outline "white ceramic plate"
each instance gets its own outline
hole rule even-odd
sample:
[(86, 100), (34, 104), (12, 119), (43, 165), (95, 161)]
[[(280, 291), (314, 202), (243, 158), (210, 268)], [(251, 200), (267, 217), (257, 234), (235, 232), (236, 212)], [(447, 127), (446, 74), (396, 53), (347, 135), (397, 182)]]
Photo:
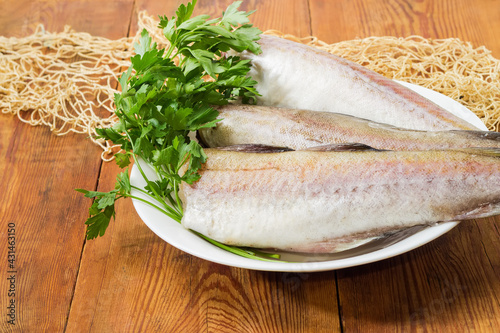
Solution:
[[(332, 270), (365, 264), (396, 256), (421, 246), (441, 236), (456, 226), (459, 222), (448, 222), (425, 228), (413, 228), (403, 233), (394, 235), (362, 245), (358, 248), (336, 254), (311, 256), (283, 254), (282, 259), (290, 262), (269, 262), (245, 258), (225, 251), (213, 245), (199, 237), (176, 222), (150, 206), (138, 200), (132, 200), (136, 211), (147, 226), (162, 239), (178, 249), (200, 258), (222, 264), (236, 267), (266, 271), (295, 272), (308, 272)], [(428, 89), (410, 84), (401, 82), (404, 85), (424, 96), (456, 115), (468, 121), (482, 130), (487, 130), (484, 124), (469, 110), (457, 102), (443, 95)], [(146, 184), (135, 164), (131, 172), (131, 183), (138, 187), (143, 188)], [(143, 168), (148, 178), (152, 180), (156, 179), (154, 172), (146, 166)], [(152, 200), (138, 191), (132, 190), (133, 195), (141, 197), (147, 200)]]

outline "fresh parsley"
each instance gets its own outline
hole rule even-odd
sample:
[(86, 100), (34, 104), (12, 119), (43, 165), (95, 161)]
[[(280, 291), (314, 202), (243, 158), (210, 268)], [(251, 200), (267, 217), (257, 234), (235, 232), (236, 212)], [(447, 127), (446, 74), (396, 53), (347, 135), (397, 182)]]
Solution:
[[(122, 152), (115, 155), (116, 163), (123, 168), (129, 165), (132, 158), (148, 185), (143, 189), (131, 186), (127, 170), (118, 175), (114, 191), (106, 192), (76, 190), (95, 200), (89, 210), (86, 237), (92, 239), (103, 235), (115, 213), (115, 201), (127, 197), (135, 198), (155, 207), (179, 223), (183, 214), (181, 201), (178, 194), (179, 185), (182, 181), (191, 184), (200, 178), (198, 171), (207, 158), (201, 146), (189, 137), (189, 133), (205, 127), (215, 126), (218, 113), (212, 106), (227, 104), (230, 100), (240, 99), (245, 103), (252, 103), (258, 94), (254, 86), (256, 82), (246, 75), (250, 68), (249, 61), (226, 54), (231, 50), (241, 52), (246, 50), (256, 53), (261, 52), (257, 41), (261, 31), (250, 24), (248, 17), (252, 12), (238, 11), (241, 1), (235, 2), (228, 7), (221, 18), (210, 19), (208, 15), (192, 16), (196, 0), (186, 5), (180, 5), (175, 16), (169, 19), (165, 16), (160, 17), (159, 27), (170, 44), (167, 49), (158, 49), (146, 30), (142, 30), (139, 42), (135, 44), (135, 54), (131, 59), (131, 65), (120, 79), (121, 93), (115, 94), (114, 100), (119, 121), (111, 128), (97, 128), (98, 136), (121, 146)], [(255, 251), (224, 245), (200, 235), (205, 239), (220, 247), (243, 256), (261, 259)], [(153, 168), (158, 178), (157, 182), (148, 180), (138, 162), (139, 157)], [(130, 194), (133, 188), (162, 203), (161, 207)], [(179, 174), (180, 168), (187, 162), (188, 166), (184, 174)]]

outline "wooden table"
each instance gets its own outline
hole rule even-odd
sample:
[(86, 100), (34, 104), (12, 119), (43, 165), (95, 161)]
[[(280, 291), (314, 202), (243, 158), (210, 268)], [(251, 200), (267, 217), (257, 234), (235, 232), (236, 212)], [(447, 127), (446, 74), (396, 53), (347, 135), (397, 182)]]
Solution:
[[(137, 215), (130, 201), (119, 202), (117, 219), (111, 225), (105, 237), (85, 242), (85, 221), (89, 204), (74, 188), (111, 190), (118, 168), (113, 164), (100, 161), (100, 149), (80, 135), (57, 137), (44, 127), (32, 127), (11, 116), (0, 115), (0, 273), (1, 332), (353, 332), (411, 331), (456, 332), (497, 332), (500, 328), (500, 217), (465, 222), (435, 241), (403, 255), (375, 263), (347, 269), (317, 273), (271, 273), (227, 267), (193, 257), (167, 244), (149, 230)], [(359, 0), (351, 1), (331, 0), (246, 0), (243, 5), (244, 10), (258, 9), (251, 20), (263, 30), (272, 28), (299, 36), (314, 35), (329, 43), (360, 37), (389, 35), (404, 36), (415, 34), (434, 38), (457, 37), (476, 46), (484, 45), (500, 58), (500, 0)], [(150, 14), (172, 15), (181, 1), (126, 0), (98, 1), (17, 0), (0, 2), (0, 36), (20, 36), (30, 34), (38, 23), (43, 23), (48, 31), (60, 31), (68, 23), (76, 30), (111, 38), (118, 38), (135, 33), (136, 12), (146, 8)], [(219, 15), (231, 1), (200, 1), (195, 12)], [(7, 228), (15, 226), (15, 272), (11, 274), (8, 264)], [(15, 303), (15, 326), (7, 322), (11, 298)], [(15, 290), (14, 298), (7, 295), (12, 286)]]

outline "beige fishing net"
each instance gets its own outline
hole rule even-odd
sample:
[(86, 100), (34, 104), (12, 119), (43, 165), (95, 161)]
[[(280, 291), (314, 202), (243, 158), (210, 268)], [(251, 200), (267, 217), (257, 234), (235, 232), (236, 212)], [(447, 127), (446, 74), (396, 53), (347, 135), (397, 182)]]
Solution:
[[(129, 59), (133, 52), (133, 44), (136, 37), (128, 37), (114, 40), (93, 36), (87, 33), (74, 31), (68, 27), (58, 33), (49, 33), (41, 26), (30, 36), (19, 38), (0, 37), (0, 106), (1, 112), (16, 115), (19, 119), (32, 125), (46, 125), (57, 135), (63, 135), (71, 132), (84, 133), (103, 149), (102, 159), (109, 160), (116, 149), (110, 143), (95, 139), (95, 127), (111, 127), (115, 123), (113, 99), (118, 88), (117, 83), (118, 77), (130, 64)], [(385, 76), (423, 86), (446, 95), (463, 104), (477, 115), (490, 130), (500, 131), (500, 86), (499, 82), (500, 60), (494, 58), (485, 47), (474, 48), (471, 44), (453, 38), (434, 40), (413, 36), (405, 38), (387, 37), (373, 37), (328, 44), (313, 37), (300, 38), (275, 31), (268, 31), (264, 33), (276, 35), (320, 48), (361, 64)], [(157, 27), (158, 22), (142, 11), (139, 15), (139, 32), (145, 27), (160, 46), (166, 43)]]
[(387, 77), (419, 85), (441, 93), (459, 102), (475, 113), (490, 130), (500, 131), (500, 61), (492, 56), (490, 51), (483, 46), (475, 48), (468, 42), (464, 42), (456, 38), (438, 39), (428, 39), (418, 36), (411, 36), (406, 38), (388, 37), (371, 37), (328, 44), (319, 40), (315, 37), (298, 38), (292, 35), (286, 35), (274, 30), (266, 33), (314, 46), (358, 63)]

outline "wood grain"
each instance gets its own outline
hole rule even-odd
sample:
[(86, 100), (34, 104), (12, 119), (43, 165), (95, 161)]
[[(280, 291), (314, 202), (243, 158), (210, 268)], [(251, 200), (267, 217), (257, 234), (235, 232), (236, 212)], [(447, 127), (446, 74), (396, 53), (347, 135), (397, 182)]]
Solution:
[[(477, 242), (486, 235), (498, 235), (499, 218), (463, 223), (446, 235), (431, 243), (404, 255), (379, 263), (338, 271), (338, 286), (343, 330), (360, 332), (417, 331), (449, 332), (468, 331), (491, 331), (495, 327), (500, 327), (499, 316), (499, 289), (500, 275), (491, 258), (498, 258), (498, 238), (487, 237), (488, 241)], [(484, 1), (474, 6), (459, 5), (456, 1), (391, 1), (315, 1), (311, 3), (311, 14), (313, 34), (324, 40), (332, 42), (360, 37), (392, 35), (397, 36), (419, 35), (434, 38), (458, 37), (464, 40), (475, 42), (476, 46), (484, 45), (495, 50), (498, 44), (495, 40), (486, 38), (481, 32), (484, 27), (478, 17), (490, 17), (489, 21), (498, 15), (498, 9), (492, 10), (491, 1)], [(337, 13), (336, 20), (328, 20), (328, 13)]]
[(356, 0), (350, 1), (332, 0), (320, 0), (311, 2), (312, 33), (320, 39), (330, 43), (357, 38), (361, 38), (373, 36), (387, 36), (406, 37), (412, 35), (418, 35), (428, 38), (449, 38), (454, 37), (471, 42), (476, 48), (484, 44), (497, 58), (500, 54), (500, 50), (496, 41), (500, 39), (500, 6), (498, 1), (482, 0), (472, 2), (465, 0), (422, 1), (418, 0), (389, 0), (385, 1), (371, 0)]
[[(285, 331), (306, 332), (313, 326), (320, 332), (339, 327), (335, 285), (332, 272), (315, 274), (264, 273), (228, 267), (208, 262), (188, 255), (172, 247), (153, 234), (138, 218), (129, 202), (122, 202), (117, 206), (118, 216), (105, 237), (86, 243), (77, 285), (68, 323), (68, 332), (109, 332), (121, 327), (131, 331), (152, 332), (198, 332), (202, 331), (217, 332), (280, 332)], [(117, 169), (113, 164), (104, 164), (99, 190), (107, 190), (113, 184)]]
[[(35, 128), (20, 122), (15, 118), (2, 116), (1, 137), (2, 144), (1, 149), (2, 169), (0, 187), (2, 206), (0, 221), (2, 228), (2, 258), (7, 258), (7, 249), (6, 228), (9, 223), (16, 223), (16, 261), (15, 266), (16, 286), (15, 301), (17, 305), (17, 328), (27, 332), (38, 330), (61, 332), (65, 326), (80, 263), (80, 257), (83, 244), (84, 228), (81, 222), (88, 215), (85, 210), (86, 200), (74, 191), (74, 187), (93, 187), (100, 162), (94, 157), (98, 156), (98, 149), (88, 142), (82, 142), (76, 135), (63, 138), (54, 136), (45, 128)], [(9, 299), (4, 292), (8, 289), (6, 276), (7, 272), (6, 260), (2, 260), (0, 266), (3, 274), (0, 284), (2, 295), (0, 302), (2, 309), (6, 309)], [(7, 332), (13, 327), (8, 325), (3, 312), (0, 331)]]
[[(490, 265), (481, 245), (474, 242), (477, 237), (474, 223), (463, 222), (459, 227), (431, 243), (404, 255), (380, 263), (339, 271), (339, 289), (343, 323), (346, 330), (361, 332), (372, 329), (379, 331), (411, 331), (421, 327), (434, 332), (485, 331), (499, 325), (498, 319), (499, 305), (497, 301), (498, 288), (498, 275)], [(374, 308), (369, 300), (373, 300), (378, 306)], [(362, 296), (357, 290), (362, 289)]]
[[(66, 326), (78, 274), (84, 241), (85, 227), (83, 223), (87, 217), (89, 201), (73, 189), (78, 188), (95, 188), (100, 167), (100, 149), (80, 135), (55, 136), (45, 127), (33, 127), (19, 121), (14, 116), (1, 115), (1, 176), (0, 191), (2, 198), (0, 221), (2, 228), (2, 245), (7, 243), (4, 227), (9, 223), (16, 223), (16, 325), (8, 324), (3, 310), (0, 332), (63, 332)], [(111, 23), (126, 11), (128, 23), (132, 7), (130, 2), (127, 10), (125, 3), (96, 4), (99, 2), (13, 1), (10, 5), (2, 4), (0, 34), (4, 36), (20, 36), (32, 33), (38, 23), (43, 23), (47, 31), (60, 31), (68, 23), (78, 30), (111, 37), (123, 36), (127, 30)], [(7, 289), (5, 259), (0, 265), (3, 276), (0, 283), (2, 292), (1, 303), (2, 309), (6, 309), (9, 299), (4, 293)], [(1, 246), (2, 258), (7, 258), (6, 246)], [(85, 15), (81, 13), (92, 14), (92, 21)], [(109, 22), (100, 25), (95, 22)]]
[[(240, 10), (248, 11), (255, 10), (256, 12), (250, 16), (251, 23), (262, 30), (275, 29), (299, 36), (306, 36), (311, 34), (311, 25), (307, 0), (287, 1), (279, 0), (269, 1), (247, 0), (242, 3)], [(163, 2), (151, 0), (137, 0), (135, 6), (136, 12), (146, 10), (147, 13), (155, 17), (162, 15), (173, 16), (177, 7), (183, 1), (177, 0), (167, 5)], [(222, 13), (233, 1), (230, 0), (216, 1), (199, 0), (195, 8), (193, 15), (209, 14), (213, 17), (220, 17)], [(133, 21), (132, 29), (136, 29), (137, 25), (136, 21)]]
[(38, 25), (42, 24), (47, 31), (55, 32), (62, 31), (65, 25), (69, 25), (76, 31), (87, 32), (93, 35), (116, 39), (124, 37), (131, 20), (133, 0), (119, 0), (109, 1), (91, 0), (69, 1), (47, 0), (24, 1), (9, 1), (8, 6), (4, 0), (1, 8), (0, 15), (1, 28), (3, 36), (25, 36), (34, 32)]
[[(227, 267), (192, 257), (172, 247), (153, 234), (140, 220), (129, 202), (122, 202), (117, 207), (117, 218), (104, 238), (87, 243), (82, 256), (82, 262), (68, 323), (68, 332), (99, 332), (119, 331), (118, 327), (131, 331), (150, 332), (307, 332), (313, 328), (318, 332), (327, 332), (339, 329), (336, 287), (333, 273), (309, 274), (265, 273)], [(288, 24), (295, 33), (310, 30), (309, 21), (303, 10), (297, 11), (297, 6), (306, 6), (306, 2), (297, 2), (283, 13), (277, 2), (255, 2), (258, 7), (269, 8), (282, 19), (282, 29)], [(113, 164), (104, 164), (99, 182), (99, 189), (108, 191), (113, 185), (118, 169)], [(218, 16), (231, 2), (206, 2), (200, 1), (195, 14), (207, 13)], [(172, 15), (175, 8), (145, 1), (136, 3), (136, 11), (145, 9), (150, 13)], [(270, 24), (268, 15), (257, 15), (266, 12), (260, 8), (252, 17), (252, 21)], [(249, 10), (251, 5), (245, 1), (243, 10)]]
[[(17, 314), (16, 325), (0, 322), (1, 332), (374, 332), (495, 332), (500, 326), (500, 217), (466, 222), (434, 241), (406, 254), (379, 262), (342, 270), (318, 273), (277, 273), (253, 271), (224, 266), (193, 257), (167, 244), (148, 229), (138, 217), (129, 199), (117, 203), (117, 216), (104, 237), (91, 241), (84, 241), (84, 222), (90, 202), (72, 189), (79, 187), (107, 191), (113, 187), (119, 168), (112, 163), (101, 164), (99, 149), (79, 135), (56, 137), (45, 128), (29, 126), (10, 116), (0, 115), (0, 231), (2, 244), (6, 244), (6, 224), (16, 222), (16, 294)], [(497, 0), (387, 0), (331, 0), (245, 0), (242, 5), (243, 10), (258, 10), (250, 18), (262, 30), (275, 29), (298, 36), (314, 35), (327, 42), (377, 35), (405, 36), (415, 34), (433, 38), (457, 37), (478, 46), (484, 45), (500, 58), (500, 6)], [(172, 16), (181, 1), (121, 0), (103, 2), (96, 0), (60, 1), (52, 0), (1, 2), (0, 36), (21, 36), (30, 33), (42, 22), (49, 31), (60, 31), (67, 23), (76, 30), (115, 39), (136, 32), (137, 12), (146, 9), (149, 14)], [(7, 246), (0, 247), (0, 307), (7, 308)], [(199, 0), (195, 14), (219, 15), (232, 0)]]

